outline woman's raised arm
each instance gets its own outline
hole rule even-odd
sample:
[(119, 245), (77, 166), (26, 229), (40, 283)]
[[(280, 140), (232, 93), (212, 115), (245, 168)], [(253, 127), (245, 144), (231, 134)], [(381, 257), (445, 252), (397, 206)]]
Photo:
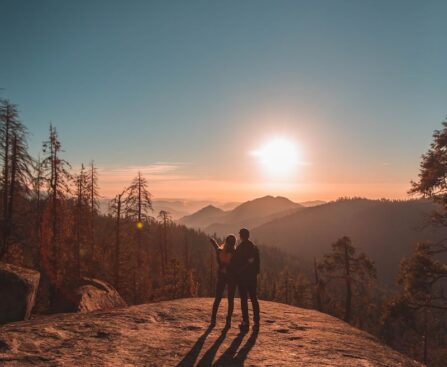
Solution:
[(215, 249), (216, 250), (220, 249), (219, 248), (219, 246), (216, 240), (215, 239), (210, 237), (210, 241), (213, 246)]

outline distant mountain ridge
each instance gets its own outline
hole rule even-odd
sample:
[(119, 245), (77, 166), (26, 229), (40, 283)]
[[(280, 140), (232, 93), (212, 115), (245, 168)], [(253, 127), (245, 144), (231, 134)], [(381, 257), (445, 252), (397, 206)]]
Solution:
[(303, 206), (284, 197), (266, 196), (245, 202), (235, 207), (233, 210), (225, 211), (212, 205), (206, 206), (195, 213), (181, 218), (178, 222), (187, 226), (194, 228), (199, 228), (210, 234), (216, 233), (221, 236), (231, 233), (235, 233), (242, 227), (255, 227), (274, 219), (304, 208)]
[(303, 205), (305, 207), (312, 207), (326, 204), (327, 203), (326, 201), (318, 200), (314, 200), (310, 201), (300, 202), (299, 204)]
[(306, 207), (282, 197), (266, 196), (240, 204), (232, 210), (226, 211), (210, 205), (191, 215), (181, 218), (180, 223), (194, 228), (198, 228), (211, 235), (215, 233), (221, 237), (231, 233), (237, 233), (242, 226), (251, 229), (253, 240), (260, 244), (277, 247), (296, 256), (310, 268), (314, 258), (319, 258), (330, 250), (331, 244), (342, 236), (349, 236), (357, 246), (376, 262), (379, 279), (390, 285), (394, 284), (401, 260), (410, 253), (418, 241), (429, 240), (437, 241), (447, 237), (447, 228), (422, 227), (429, 215), (436, 207), (432, 202), (425, 200), (392, 201), (388, 200), (350, 199), (342, 199), (328, 203)]
[[(229, 211), (242, 204), (241, 202), (223, 202), (192, 199), (172, 198), (155, 198), (152, 200), (153, 210), (152, 216), (157, 216), (160, 211), (164, 210), (168, 212), (174, 220), (178, 220), (196, 213), (196, 212), (205, 207), (211, 205), (224, 211)], [(110, 209), (110, 198), (100, 198), (100, 209), (101, 213), (108, 213)], [(312, 201), (298, 202), (305, 207), (310, 207), (325, 204), (326, 202), (318, 200)]]
[(212, 205), (209, 205), (205, 207), (190, 215), (185, 216), (180, 219), (179, 222), (193, 228), (203, 228), (213, 223), (227, 213), (227, 212), (223, 210)]
[(436, 207), (432, 202), (425, 200), (391, 201), (385, 200), (352, 199), (345, 199), (309, 208), (272, 220), (252, 229), (252, 237), (255, 241), (277, 247), (290, 253), (310, 264), (315, 257), (319, 258), (330, 250), (331, 244), (344, 235), (349, 236), (357, 246), (376, 262), (378, 270), (379, 279), (383, 280), (390, 284), (394, 284), (401, 260), (410, 253), (417, 242), (427, 240), (437, 241), (447, 237), (447, 229), (422, 226), (427, 222), (428, 216)]
[[(155, 198), (152, 200), (153, 210), (152, 215), (156, 217), (161, 210), (167, 211), (174, 220), (187, 216), (201, 209), (208, 205), (212, 205), (223, 210), (230, 210), (240, 204), (235, 202), (221, 202), (213, 201), (175, 198), (171, 199), (167, 198)], [(102, 198), (100, 201), (100, 209), (101, 213), (108, 213), (110, 209), (110, 198)]]

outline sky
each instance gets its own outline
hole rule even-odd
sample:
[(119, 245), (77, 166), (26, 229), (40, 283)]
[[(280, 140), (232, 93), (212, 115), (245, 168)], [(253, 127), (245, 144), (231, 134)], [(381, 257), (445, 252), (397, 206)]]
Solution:
[[(296, 201), (336, 199), (341, 196), (362, 196), (372, 198), (406, 198), (410, 180), (417, 178), (420, 155), (428, 149), (433, 130), (440, 128), (447, 114), (447, 31), (445, 27), (446, 1), (248, 0), (204, 1), (70, 0), (0, 0), (0, 98), (7, 98), (19, 106), (22, 120), (30, 132), (29, 143), (32, 154), (37, 155), (47, 135), (50, 122), (56, 126), (65, 151), (64, 156), (76, 168), (93, 160), (99, 168), (101, 193), (107, 198), (119, 193), (139, 170), (145, 175), (155, 198), (174, 198), (240, 201), (268, 194), (286, 196)], [(292, 142), (298, 153), (295, 164), (286, 175), (276, 176), (262, 166), (254, 153), (278, 137)]]

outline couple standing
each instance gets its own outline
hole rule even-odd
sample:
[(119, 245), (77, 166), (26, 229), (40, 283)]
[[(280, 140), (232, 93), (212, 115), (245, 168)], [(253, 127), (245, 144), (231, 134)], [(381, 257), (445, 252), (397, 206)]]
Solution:
[(217, 312), (226, 286), (228, 293), (228, 311), (226, 321), (226, 327), (230, 327), (234, 306), (234, 299), (236, 288), (238, 288), (240, 297), (242, 316), (243, 321), (240, 325), (241, 330), (247, 330), (249, 327), (248, 302), (248, 297), (250, 297), (253, 309), (254, 328), (259, 327), (260, 316), (259, 313), (259, 305), (257, 297), (257, 276), (260, 270), (259, 250), (249, 239), (250, 234), (248, 230), (244, 228), (239, 231), (240, 243), (236, 248), (236, 237), (232, 235), (227, 236), (223, 245), (219, 246), (215, 240), (211, 238), (211, 242), (215, 248), (218, 266), (218, 272), (215, 298), (212, 311), (211, 324), (213, 327), (216, 323)]

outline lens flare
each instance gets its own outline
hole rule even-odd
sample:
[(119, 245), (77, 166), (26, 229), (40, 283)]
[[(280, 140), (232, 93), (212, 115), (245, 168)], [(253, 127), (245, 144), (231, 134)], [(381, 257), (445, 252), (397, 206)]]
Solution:
[(295, 172), (299, 162), (299, 153), (296, 144), (292, 141), (283, 137), (278, 137), (269, 141), (260, 148), (252, 152), (252, 155), (256, 157), (266, 173), (272, 178), (283, 178), (291, 175)]

